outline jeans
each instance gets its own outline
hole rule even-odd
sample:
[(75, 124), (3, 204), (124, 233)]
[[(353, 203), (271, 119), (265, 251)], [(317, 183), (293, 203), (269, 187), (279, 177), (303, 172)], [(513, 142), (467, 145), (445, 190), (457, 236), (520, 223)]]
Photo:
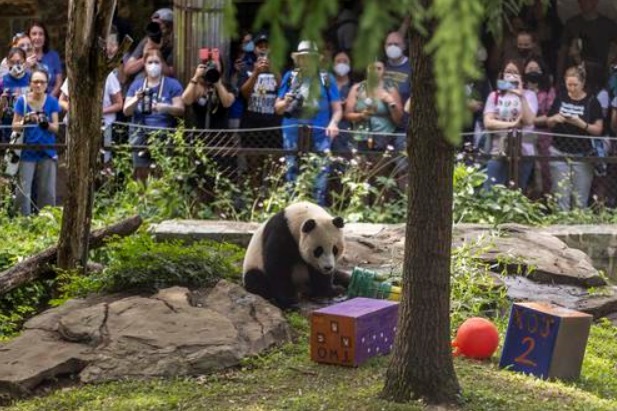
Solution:
[(48, 157), (47, 159), (36, 161), (21, 161), (19, 165), (15, 205), (18, 212), (25, 216), (31, 215), (32, 211), (32, 187), (34, 179), (36, 178), (37, 195), (36, 208), (40, 209), (46, 206), (55, 206), (56, 196), (56, 185), (57, 161)]
[(558, 206), (561, 210), (568, 211), (576, 207), (585, 209), (588, 205), (588, 201), (593, 179), (593, 165), (589, 163), (578, 162), (574, 161), (551, 161), (550, 168), (552, 179), (552, 193), (556, 198)]
[[(509, 165), (507, 161), (503, 159), (490, 159), (487, 164), (487, 179), (484, 184), (484, 189), (489, 192), (493, 185), (499, 184), (507, 186), (509, 174)], [(518, 186), (522, 191), (526, 190), (528, 184), (533, 170), (533, 161), (525, 159), (519, 160), (519, 167)]]
[[(326, 200), (327, 182), (330, 170), (330, 166), (326, 164), (319, 169), (314, 186), (314, 198), (317, 203), (322, 206), (326, 206)], [(325, 134), (325, 130), (321, 129), (311, 129), (311, 149), (320, 153), (330, 150), (331, 144), (330, 138)], [(301, 126), (286, 128), (283, 131), (283, 148), (286, 150), (297, 150), (298, 146), (299, 130)], [(299, 169), (297, 161), (297, 156), (293, 155), (286, 155), (287, 170), (286, 175), (286, 181), (292, 184), (296, 182), (299, 173)]]

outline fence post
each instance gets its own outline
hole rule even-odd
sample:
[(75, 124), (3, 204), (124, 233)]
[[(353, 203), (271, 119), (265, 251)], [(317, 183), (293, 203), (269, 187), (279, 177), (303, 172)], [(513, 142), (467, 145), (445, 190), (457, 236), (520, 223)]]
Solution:
[(509, 181), (513, 189), (517, 189), (519, 186), (519, 173), (521, 154), (521, 131), (518, 129), (513, 129), (508, 135), (509, 142), (507, 153), (508, 151), (509, 174)]
[(300, 126), (298, 136), (298, 151), (300, 155), (310, 152), (311, 148), (311, 130), (309, 126), (305, 124)]

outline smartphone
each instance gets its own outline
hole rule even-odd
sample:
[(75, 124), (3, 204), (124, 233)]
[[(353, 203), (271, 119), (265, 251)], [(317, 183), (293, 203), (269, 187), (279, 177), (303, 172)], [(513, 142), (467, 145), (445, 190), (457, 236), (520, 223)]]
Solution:
[(513, 82), (505, 80), (499, 79), (497, 82), (497, 89), (500, 91), (507, 91), (512, 90), (518, 88), (518, 84), (514, 84), (519, 82)]

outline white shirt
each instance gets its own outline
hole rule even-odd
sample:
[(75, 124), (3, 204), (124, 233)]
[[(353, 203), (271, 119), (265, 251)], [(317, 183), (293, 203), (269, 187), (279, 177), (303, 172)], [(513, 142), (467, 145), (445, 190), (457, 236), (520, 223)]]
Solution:
[[(102, 107), (104, 109), (112, 105), (112, 101), (111, 97), (121, 91), (121, 87), (118, 78), (113, 70), (106, 78), (105, 87), (103, 97), (103, 102)], [(109, 113), (103, 115), (104, 126), (108, 126), (113, 123), (116, 119), (116, 113)], [(67, 96), (69, 96), (68, 77), (61, 87), (61, 92)], [(68, 124), (68, 112), (63, 121)]]

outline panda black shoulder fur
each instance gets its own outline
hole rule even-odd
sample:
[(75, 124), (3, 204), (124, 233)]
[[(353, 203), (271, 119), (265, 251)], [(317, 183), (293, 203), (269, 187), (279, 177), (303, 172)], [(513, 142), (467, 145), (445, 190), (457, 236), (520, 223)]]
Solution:
[(281, 308), (288, 308), (298, 304), (298, 295), (301, 291), (305, 297), (333, 297), (345, 291), (342, 287), (333, 285), (333, 279), (338, 261), (342, 255), (345, 247), (343, 232), (344, 223), (342, 217), (333, 217), (321, 207), (309, 202), (299, 202), (291, 205), (273, 216), (259, 227), (252, 237), (247, 249), (243, 266), (243, 282), (246, 290), (270, 300)]

